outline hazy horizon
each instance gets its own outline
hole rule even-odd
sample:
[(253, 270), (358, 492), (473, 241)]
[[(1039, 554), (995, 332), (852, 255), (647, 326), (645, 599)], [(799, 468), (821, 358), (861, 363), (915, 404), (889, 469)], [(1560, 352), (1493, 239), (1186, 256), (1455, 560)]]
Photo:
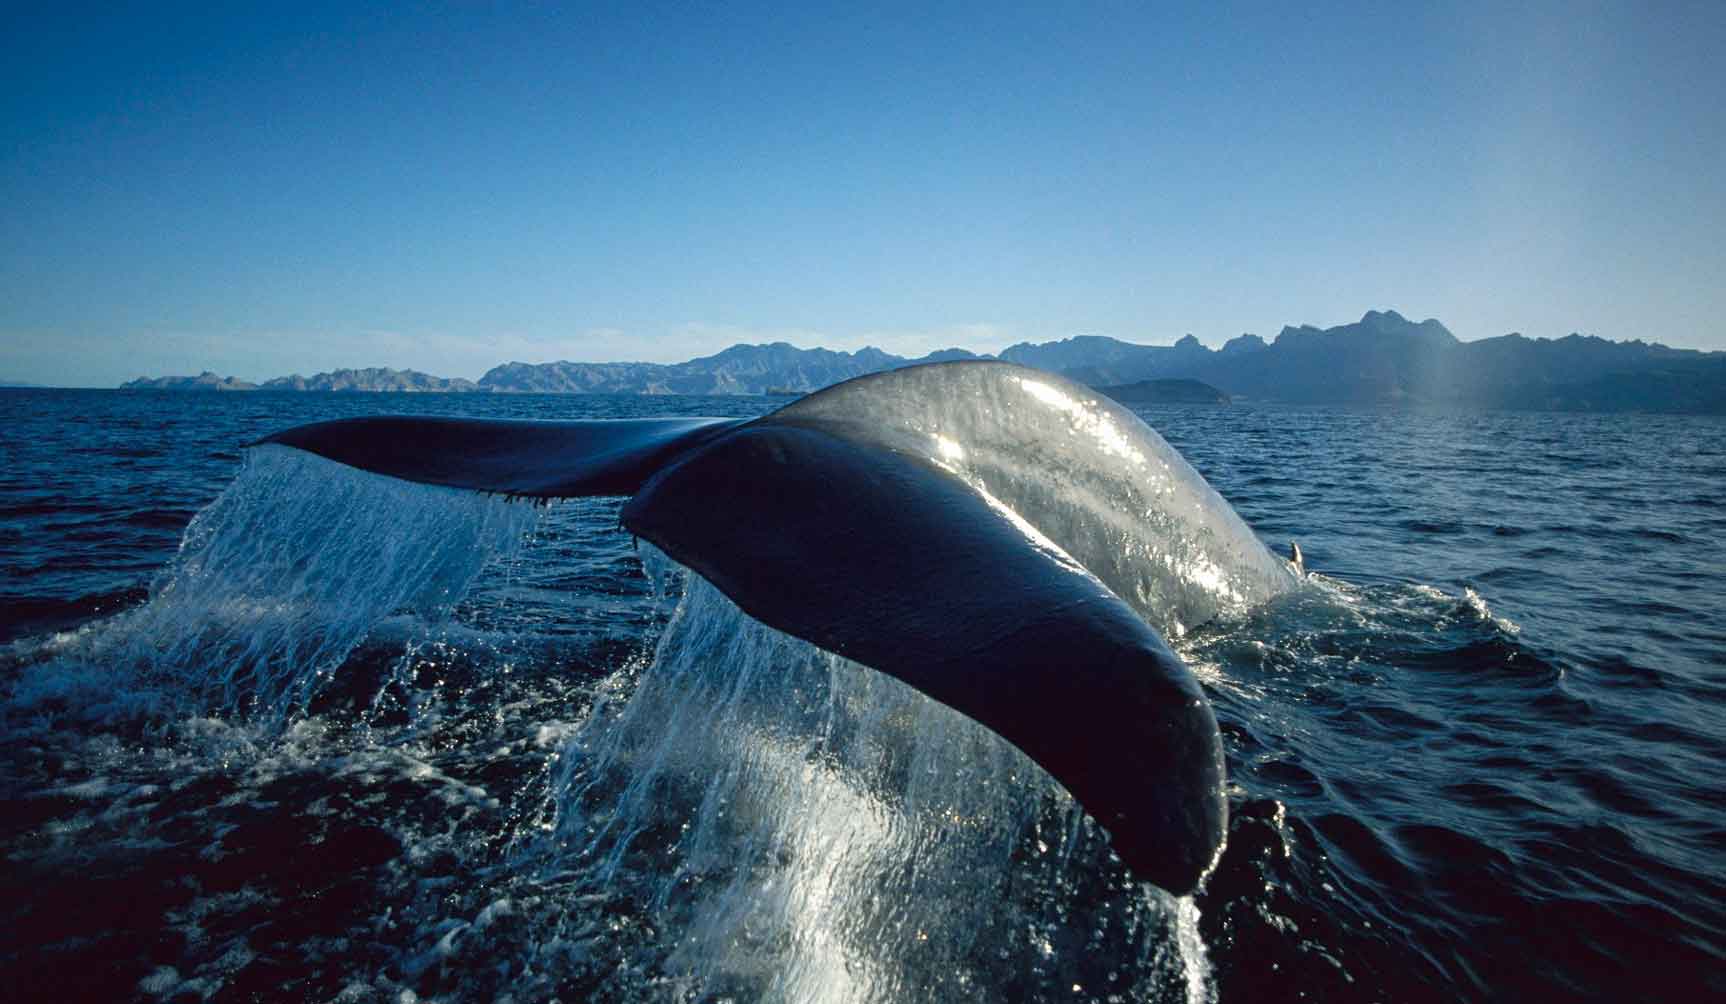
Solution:
[(1726, 89), (1726, 7), (1444, 4), (1412, 13), (1345, 4), (1319, 14), (1245, 8), (1185, 13), (1126, 8), (972, 13), (827, 9), (379, 12), (313, 5), (272, 12), (11, 13), (0, 37), (0, 192), (0, 378), (103, 387), (139, 376), (210, 371), (249, 379), (377, 365), (472, 378), (501, 361), (682, 361), (744, 341), (916, 355), (953, 345), (981, 352), (1089, 333), (1164, 345), (1189, 332), (1213, 348), (1246, 331), (1270, 338), (1285, 324), (1350, 324), (1369, 306), (1440, 319), (1460, 338), (1585, 334), (1702, 349), (1726, 349), (1717, 231), (1726, 213), (1726, 127), (1713, 104)]
[[(1033, 344), (1056, 342), (1076, 337), (1103, 336), (1133, 345), (1170, 347), (1191, 332), (1159, 341), (1139, 341), (1096, 332), (1078, 332), (1046, 339), (1011, 341), (987, 349), (965, 344), (942, 345), (912, 353), (898, 352), (878, 344), (869, 343), (852, 348), (796, 339), (803, 336), (820, 337), (812, 333), (790, 332), (754, 340), (730, 341), (692, 355), (662, 359), (499, 359), (472, 372), (454, 373), (440, 372), (384, 361), (333, 366), (253, 375), (224, 372), (207, 367), (198, 367), (177, 372), (140, 373), (125, 377), (108, 384), (41, 384), (66, 389), (104, 389), (138, 378), (195, 377), (208, 373), (245, 382), (260, 384), (276, 378), (299, 376), (307, 377), (344, 370), (382, 369), (420, 372), (433, 377), (477, 380), (494, 367), (516, 363), (534, 365), (553, 363), (677, 364), (712, 356), (738, 345), (761, 345), (785, 343), (799, 350), (824, 349), (851, 354), (868, 349), (877, 349), (909, 359), (948, 349), (965, 349), (980, 355), (996, 356), (1013, 345), (1029, 341)], [(1275, 332), (1244, 332), (1232, 337), (1256, 335), (1271, 344), (1282, 331), (1280, 326)], [(1586, 332), (1572, 332), (1562, 336), (1529, 336), (1522, 332), (1506, 332), (1489, 338), (1521, 333), (1526, 337), (1550, 340), (1574, 334), (1591, 335)], [(1311, 327), (1325, 329), (1339, 325), (1292, 321), (1286, 327)], [(1442, 318), (1420, 318), (1401, 315), (1416, 325), (1430, 319), (1443, 323)], [(1201, 343), (1213, 350), (1221, 348), (1226, 339), (1213, 343), (1200, 338)], [(17, 378), (0, 371), (0, 386)], [(1402, 314), (1394, 308), (1371, 308), (1375, 311)], [(1344, 325), (1358, 323), (1363, 317), (1357, 316), (1352, 320), (1338, 323)], [(1459, 342), (1482, 341), (1457, 335)], [(1655, 339), (1640, 339), (1653, 344), (1667, 344)], [(1607, 339), (1614, 342), (1627, 342), (1633, 339)], [(1700, 349), (1706, 352), (1726, 350)]]

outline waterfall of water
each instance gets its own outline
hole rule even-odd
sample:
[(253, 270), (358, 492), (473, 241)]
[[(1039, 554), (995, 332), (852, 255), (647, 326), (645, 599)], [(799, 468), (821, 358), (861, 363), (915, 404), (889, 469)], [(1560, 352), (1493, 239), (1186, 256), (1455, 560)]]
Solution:
[(647, 562), (680, 599), (651, 659), (598, 708), (562, 753), (542, 833), (523, 847), (523, 858), (611, 898), (658, 931), (654, 965), (698, 997), (810, 1001), (899, 1001), (970, 999), (1204, 999), (1211, 988), (1193, 908), (1131, 879), (1110, 853), (1105, 837), (1041, 769), (988, 731), (897, 681), (764, 627), (743, 614), (717, 590), (645, 546)]

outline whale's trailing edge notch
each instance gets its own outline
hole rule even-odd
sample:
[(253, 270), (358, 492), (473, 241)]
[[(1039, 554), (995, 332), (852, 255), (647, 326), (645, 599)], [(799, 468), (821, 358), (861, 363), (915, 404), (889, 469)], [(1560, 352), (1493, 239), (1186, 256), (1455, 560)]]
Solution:
[[(627, 494), (623, 525), (716, 585), (753, 618), (901, 680), (991, 729), (1048, 770), (1110, 834), (1113, 847), (1135, 874), (1179, 895), (1192, 890), (1215, 859), (1226, 827), (1222, 748), (1214, 717), (1197, 683), (1142, 615), (1071, 553), (1060, 532), (1048, 534), (941, 456), (906, 447), (915, 440), (849, 419), (861, 388), (884, 403), (944, 371), (987, 387), (1034, 372), (996, 363), (956, 363), (861, 378), (754, 421), (497, 422), (403, 418), (355, 419), (298, 427), (260, 441), (308, 451), (359, 468), (412, 481), (537, 498)], [(807, 406), (834, 392), (847, 396), (838, 415)], [(1089, 392), (1047, 374), (1033, 374), (1065, 395)], [(1056, 530), (1068, 530), (1074, 516), (1063, 509)]]

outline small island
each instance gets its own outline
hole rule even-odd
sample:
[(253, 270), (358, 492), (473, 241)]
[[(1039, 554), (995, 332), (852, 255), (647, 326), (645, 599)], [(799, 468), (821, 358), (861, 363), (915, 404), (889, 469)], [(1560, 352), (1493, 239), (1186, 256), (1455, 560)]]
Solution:
[(1123, 404), (1198, 404), (1217, 405), (1230, 403), (1230, 395), (1215, 387), (1195, 379), (1148, 379), (1125, 385), (1097, 387), (1097, 391)]
[(295, 374), (266, 381), (259, 389), (266, 390), (345, 392), (423, 393), (456, 393), (471, 392), (479, 389), (473, 381), (463, 378), (446, 378), (434, 376), (415, 370), (400, 370), (384, 367), (369, 367), (358, 369), (339, 369), (306, 377)]
[(205, 371), (197, 376), (166, 376), (154, 378), (143, 377), (121, 384), (121, 390), (220, 391), (249, 391), (257, 389), (257, 384), (232, 377), (223, 377), (209, 371)]

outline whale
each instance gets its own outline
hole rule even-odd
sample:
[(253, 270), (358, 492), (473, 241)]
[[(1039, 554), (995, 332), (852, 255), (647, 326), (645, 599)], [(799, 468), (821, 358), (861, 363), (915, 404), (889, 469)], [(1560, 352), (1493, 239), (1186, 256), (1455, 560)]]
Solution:
[(753, 619), (903, 682), (985, 726), (1047, 771), (1107, 833), (1112, 848), (1133, 875), (1179, 896), (1193, 892), (1220, 856), (1227, 827), (1224, 753), (1216, 720), (1200, 683), (1166, 641), (1214, 618), (1255, 606), (1293, 586), (1298, 577), (1173, 448), (1132, 412), (1070, 379), (1001, 362), (970, 360), (914, 366), (847, 380), (754, 419), (682, 418), (558, 421), (373, 416), (312, 423), (277, 432), (250, 445), (304, 451), (363, 471), (413, 482), (537, 501), (600, 496), (624, 497), (620, 526), (713, 584)]

